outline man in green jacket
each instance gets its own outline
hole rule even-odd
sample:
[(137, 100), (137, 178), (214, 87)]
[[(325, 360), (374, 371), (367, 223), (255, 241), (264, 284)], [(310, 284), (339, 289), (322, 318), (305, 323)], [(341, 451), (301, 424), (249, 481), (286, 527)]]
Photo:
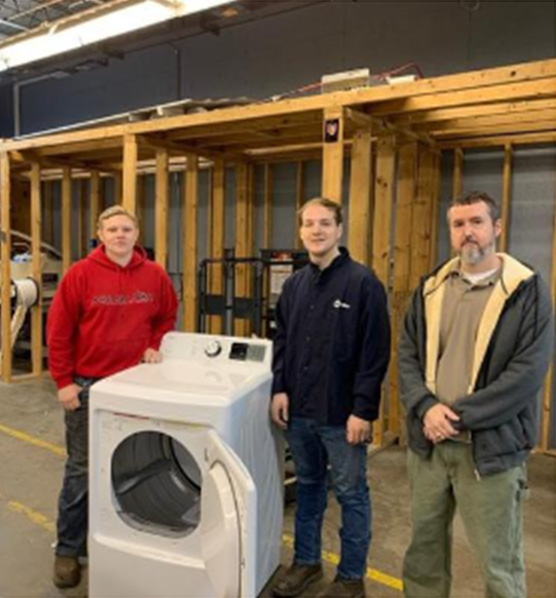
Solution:
[(501, 228), (498, 207), (487, 193), (474, 192), (455, 199), (447, 212), (454, 257), (425, 278), (414, 294), (404, 323), (399, 352), (401, 398), (407, 413), (413, 537), (405, 557), (403, 575), (406, 598), (446, 598), (450, 595), (452, 521), (457, 504), (470, 542), (480, 562), (485, 582), (486, 598), (526, 598), (521, 519), (522, 502), (527, 493), (525, 460), (537, 441), (538, 397), (552, 352), (554, 328), (548, 290), (538, 274), (511, 256), (494, 251)]

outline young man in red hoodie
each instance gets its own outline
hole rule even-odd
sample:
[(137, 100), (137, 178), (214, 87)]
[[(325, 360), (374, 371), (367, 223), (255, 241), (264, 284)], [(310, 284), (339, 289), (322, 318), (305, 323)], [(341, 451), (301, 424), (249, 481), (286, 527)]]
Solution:
[(136, 246), (139, 230), (135, 216), (119, 205), (104, 210), (98, 221), (98, 235), (102, 244), (70, 268), (58, 288), (48, 315), (47, 334), (50, 372), (58, 388), (58, 398), (65, 411), (67, 458), (64, 480), (58, 504), (57, 541), (53, 580), (56, 586), (62, 588), (73, 587), (79, 584), (81, 573), (78, 557), (86, 553), (88, 513), (88, 398), (91, 385), (97, 381), (141, 362), (156, 363), (162, 359), (158, 350), (163, 335), (174, 328), (177, 308), (177, 298), (170, 279), (161, 266), (147, 259), (144, 250)]

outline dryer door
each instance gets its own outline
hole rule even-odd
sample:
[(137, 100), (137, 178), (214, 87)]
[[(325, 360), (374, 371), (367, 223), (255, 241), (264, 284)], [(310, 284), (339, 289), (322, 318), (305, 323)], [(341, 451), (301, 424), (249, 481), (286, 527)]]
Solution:
[(203, 493), (201, 499), (201, 521), (200, 528), (203, 559), (216, 596), (223, 598), (254, 598), (255, 593), (256, 539), (256, 519), (257, 511), (255, 486), (249, 473), (237, 456), (223, 441), (214, 430), (209, 430), (207, 441), (207, 453), (208, 469), (203, 484)]

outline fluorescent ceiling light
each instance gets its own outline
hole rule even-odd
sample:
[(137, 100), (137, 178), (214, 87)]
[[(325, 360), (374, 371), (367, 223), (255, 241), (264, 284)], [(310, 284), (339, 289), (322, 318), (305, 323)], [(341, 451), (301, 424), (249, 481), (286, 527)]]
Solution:
[(23, 37), (18, 36), (17, 41), (0, 46), (0, 72), (77, 49), (100, 41), (146, 27), (174, 18), (184, 16), (225, 4), (229, 4), (231, 0), (142, 0), (132, 4), (128, 3), (108, 12), (95, 12), (82, 20), (71, 19), (67, 23), (63, 20), (38, 33), (31, 32)]

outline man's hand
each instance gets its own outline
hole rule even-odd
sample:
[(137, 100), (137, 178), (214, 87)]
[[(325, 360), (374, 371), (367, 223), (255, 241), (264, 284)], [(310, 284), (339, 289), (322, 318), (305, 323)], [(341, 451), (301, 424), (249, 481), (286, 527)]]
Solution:
[(289, 399), (286, 393), (277, 393), (272, 398), (270, 410), (272, 421), (281, 428), (285, 429), (287, 426), (289, 418)]
[(370, 422), (362, 419), (352, 414), (348, 419), (346, 425), (346, 439), (348, 444), (355, 445), (364, 443), (370, 441), (372, 427)]
[(77, 409), (80, 405), (78, 395), (82, 389), (81, 387), (75, 384), (71, 384), (58, 390), (58, 399), (66, 411), (73, 411)]
[(151, 348), (147, 348), (144, 352), (142, 359), (142, 362), (147, 363), (158, 363), (162, 362), (162, 354), (156, 350)]
[(458, 421), (460, 418), (455, 412), (446, 405), (440, 403), (428, 409), (423, 419), (423, 430), (426, 437), (435, 444), (458, 434), (458, 431), (452, 426), (452, 422)]

